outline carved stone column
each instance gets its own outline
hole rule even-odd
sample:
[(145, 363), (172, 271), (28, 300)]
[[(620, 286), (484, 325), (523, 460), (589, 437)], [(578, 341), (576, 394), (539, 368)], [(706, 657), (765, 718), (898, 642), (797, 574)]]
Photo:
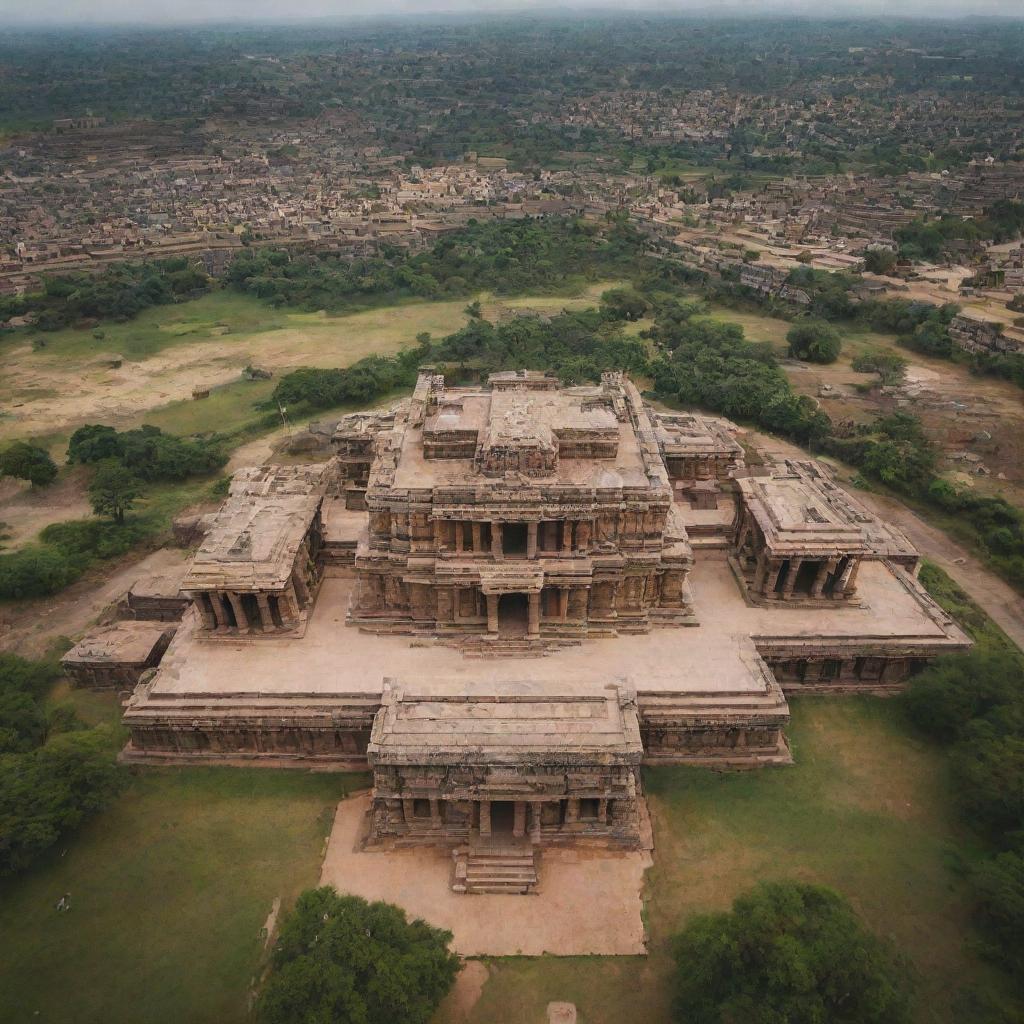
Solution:
[(790, 560), (787, 574), (782, 594), (783, 600), (788, 600), (792, 598), (798, 574), (804, 559), (796, 558)]
[(499, 625), (498, 609), (499, 601), (499, 596), (495, 594), (486, 594), (488, 625), (488, 632), (493, 635), (497, 636)]
[(530, 825), (530, 832), (531, 840), (535, 843), (539, 843), (541, 839), (541, 834), (542, 814), (543, 804), (539, 802), (532, 802), (530, 805), (531, 816)]
[(199, 614), (204, 628), (211, 631), (215, 629), (217, 625), (216, 617), (207, 605), (204, 599), (204, 594), (200, 592), (189, 594)]
[(491, 525), (491, 538), (492, 556), (497, 560), (503, 560), (502, 527), (502, 522), (494, 521)]
[(835, 569), (835, 560), (826, 560), (821, 561), (811, 589), (811, 596), (814, 598), (820, 598), (829, 573)]
[(567, 802), (565, 821), (565, 825), (573, 825), (579, 822), (580, 802), (579, 798), (569, 798)]
[(522, 838), (526, 832), (526, 811), (527, 805), (525, 801), (516, 801), (514, 805), (514, 815), (513, 836), (517, 838)]
[(491, 802), (488, 800), (480, 800), (479, 823), (479, 832), (482, 837), (490, 836), (491, 832)]
[(257, 601), (260, 613), (261, 623), (262, 632), (270, 632), (275, 628), (267, 594), (261, 592), (257, 594)]
[(240, 596), (234, 592), (228, 592), (227, 595), (235, 615), (237, 626), (239, 630), (247, 630), (249, 625), (248, 621)]
[(216, 630), (221, 631), (229, 629), (230, 625), (224, 601), (224, 596), (219, 592), (213, 591), (209, 594), (216, 622)]
[(573, 523), (568, 520), (564, 520), (562, 526), (562, 555), (568, 555), (572, 553)]
[(539, 523), (535, 521), (527, 523), (527, 559), (536, 559), (538, 546), (538, 533)]
[(482, 536), (481, 523), (476, 521), (472, 522), (472, 549), (474, 554), (478, 554), (481, 552), (482, 544)]
[(430, 808), (431, 824), (432, 828), (441, 829), (442, 823), (439, 802), (438, 798), (430, 798), (429, 803)]
[(455, 548), (456, 554), (462, 554), (464, 545), (464, 525), (461, 521), (457, 521), (454, 523), (455, 537)]
[(528, 635), (531, 637), (538, 637), (540, 633), (540, 593), (530, 593), (528, 596)]
[(559, 617), (562, 623), (567, 621), (570, 588), (562, 586), (559, 590)]

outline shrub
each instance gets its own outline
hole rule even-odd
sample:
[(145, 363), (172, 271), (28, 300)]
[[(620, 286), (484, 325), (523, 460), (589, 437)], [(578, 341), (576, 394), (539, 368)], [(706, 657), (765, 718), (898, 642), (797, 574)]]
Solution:
[(381, 902), (370, 903), (356, 896), (341, 896), (331, 887), (302, 892), (292, 913), (285, 920), (272, 955), (271, 974), (259, 1001), (259, 1019), (266, 1024), (317, 1024), (322, 1021), (355, 1022), (362, 1024), (427, 1024), (459, 971), (459, 958), (447, 950), (452, 934), (431, 927), (421, 920), (409, 922), (400, 908)]
[(787, 334), (790, 356), (807, 361), (819, 363), (831, 363), (837, 359), (841, 349), (841, 340), (839, 334), (828, 323), (818, 320), (800, 322), (793, 326)]
[(141, 481), (124, 465), (114, 460), (105, 460), (98, 465), (88, 490), (91, 507), (97, 515), (110, 516), (117, 524), (123, 524), (126, 512), (132, 508), (141, 491)]
[(70, 560), (58, 550), (45, 545), (30, 545), (16, 551), (0, 555), (0, 599), (24, 599), (44, 596), (57, 592), (72, 582), (81, 574), (82, 568)]
[(908, 982), (901, 961), (888, 944), (866, 930), (841, 895), (819, 886), (793, 882), (763, 883), (735, 900), (731, 911), (694, 917), (675, 940), (676, 982), (673, 1018), (682, 1024), (721, 1024), (738, 1020), (755, 1024), (822, 1024), (900, 1024), (910, 1019)]
[(120, 787), (121, 775), (115, 761), (111, 734), (105, 726), (90, 730), (59, 735), (29, 753), (0, 756), (0, 874), (9, 874), (29, 867), (38, 856), (69, 831), (79, 826), (85, 818), (108, 804)]
[(58, 472), (57, 466), (47, 452), (43, 449), (24, 441), (16, 441), (5, 448), (0, 454), (0, 476), (7, 476), (27, 480), (34, 486), (46, 486), (54, 481)]

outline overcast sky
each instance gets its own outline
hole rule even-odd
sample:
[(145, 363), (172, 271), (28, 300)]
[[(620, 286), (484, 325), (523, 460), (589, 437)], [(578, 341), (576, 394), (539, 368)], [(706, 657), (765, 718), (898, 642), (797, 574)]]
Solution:
[(138, 23), (157, 24), (198, 23), (218, 20), (245, 21), (413, 14), (422, 15), (434, 12), (471, 13), (560, 10), (577, 8), (615, 10), (707, 12), (722, 14), (793, 12), (812, 15), (833, 14), (953, 16), (982, 14), (1024, 16), (1024, 0), (834, 0), (826, 5), (819, 0), (615, 0), (561, 0), (552, 4), (551, 0), (31, 0), (0, 0), (0, 22), (68, 24), (80, 23)]

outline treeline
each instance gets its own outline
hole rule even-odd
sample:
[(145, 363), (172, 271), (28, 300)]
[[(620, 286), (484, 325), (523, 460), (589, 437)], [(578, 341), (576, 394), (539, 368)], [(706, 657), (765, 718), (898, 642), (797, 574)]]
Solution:
[(221, 468), (228, 458), (215, 438), (185, 438), (168, 434), (151, 425), (120, 432), (107, 425), (85, 425), (74, 432), (69, 440), (67, 458), (68, 463), (90, 464), (113, 459), (141, 480), (147, 482), (183, 480), (191, 476), (204, 475)]
[(1024, 202), (1001, 200), (986, 209), (982, 217), (966, 219), (958, 216), (943, 216), (936, 219), (919, 218), (895, 231), (894, 236), (899, 245), (900, 256), (905, 259), (939, 262), (951, 251), (951, 242), (977, 243), (990, 241), (997, 244), (1018, 239), (1024, 232)]
[(428, 299), (467, 296), (485, 289), (506, 295), (527, 290), (551, 291), (582, 275), (594, 278), (619, 273), (632, 273), (645, 244), (642, 236), (622, 218), (600, 225), (558, 218), (549, 220), (493, 221), (469, 224), (466, 228), (443, 236), (428, 251), (411, 256), (397, 253), (377, 258), (356, 260), (328, 254), (294, 255), (271, 249), (251, 250), (237, 257), (226, 275), (231, 286), (274, 304), (335, 312), (363, 305), (411, 297)]
[(12, 654), (0, 653), (0, 876), (27, 869), (45, 851), (113, 798), (120, 786), (121, 776), (115, 762), (115, 747), (109, 727), (85, 728), (70, 706), (47, 706), (47, 696), (60, 668), (55, 662), (31, 662)]
[(989, 853), (979, 862), (966, 868), (974, 893), (975, 909), (985, 936), (982, 952), (1020, 978), (1024, 969), (1024, 657), (1006, 641), (977, 634), (978, 645), (969, 653), (937, 659), (911, 680), (900, 700), (912, 722), (932, 739), (949, 750), (956, 803), (964, 819), (989, 845)]
[(210, 288), (210, 277), (183, 257), (146, 263), (116, 263), (97, 274), (78, 273), (44, 278), (43, 291), (16, 296), (0, 297), (0, 323), (14, 317), (30, 316), (37, 329), (48, 331), (103, 320), (128, 321), (149, 307), (169, 304), (197, 296)]

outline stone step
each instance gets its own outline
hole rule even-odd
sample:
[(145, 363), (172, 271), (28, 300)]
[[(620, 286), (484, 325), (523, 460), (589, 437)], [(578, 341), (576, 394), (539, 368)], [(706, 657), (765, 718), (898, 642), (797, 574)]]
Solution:
[(481, 840), (468, 846), (460, 847), (453, 851), (453, 869), (451, 886), (454, 892), (470, 894), (488, 893), (495, 894), (527, 894), (534, 890), (538, 882), (536, 853), (526, 840), (521, 843), (506, 843), (502, 841)]

